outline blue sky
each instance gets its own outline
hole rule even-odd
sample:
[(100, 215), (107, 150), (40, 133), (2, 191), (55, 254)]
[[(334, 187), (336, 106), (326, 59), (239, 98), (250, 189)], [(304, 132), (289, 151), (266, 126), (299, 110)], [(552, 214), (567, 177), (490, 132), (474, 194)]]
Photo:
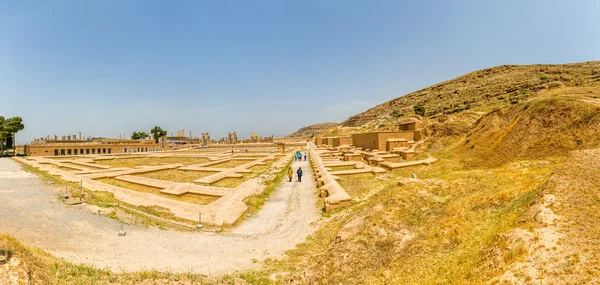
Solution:
[(600, 59), (600, 1), (515, 1), (332, 1), (150, 1), (111, 1), (66, 0), (24, 1), (0, 0), (0, 115), (23, 117), (26, 128), (18, 134), (17, 141), (22, 142), (41, 136), (74, 134), (81, 130), (84, 135), (113, 137), (134, 131), (146, 131), (158, 124), (171, 133), (179, 129), (192, 130), (193, 136), (208, 131), (214, 138), (234, 129), (244, 138), (253, 130), (265, 135), (283, 136), (312, 123), (341, 120), (388, 100), (471, 71), (503, 64), (566, 63)]

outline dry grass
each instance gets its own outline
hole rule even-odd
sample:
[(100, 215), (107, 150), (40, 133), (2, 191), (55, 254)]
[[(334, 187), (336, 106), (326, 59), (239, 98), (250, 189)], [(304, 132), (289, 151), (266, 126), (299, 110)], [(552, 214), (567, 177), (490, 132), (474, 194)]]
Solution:
[[(564, 163), (558, 167), (549, 181), (543, 192), (544, 195), (554, 195), (556, 203), (552, 204), (551, 209), (560, 218), (556, 224), (557, 232), (564, 238), (557, 241), (557, 248), (541, 248), (537, 250), (533, 250), (523, 262), (526, 268), (532, 268), (523, 273), (521, 269), (512, 270), (524, 280), (528, 278), (539, 279), (542, 284), (596, 284), (600, 282), (600, 251), (598, 246), (600, 242), (600, 227), (596, 226), (600, 218), (600, 194), (598, 190), (600, 183), (600, 149), (577, 151), (570, 154)], [(539, 210), (531, 213), (533, 215), (532, 222), (536, 229), (543, 229), (549, 227), (535, 218)], [(538, 273), (532, 276), (531, 271)]]
[(60, 169), (66, 171), (79, 171), (79, 169), (72, 168), (65, 166), (56, 166), (52, 165), (52, 167)]
[[(359, 178), (355, 181), (342, 182), (348, 191), (365, 183), (372, 183), (357, 191), (358, 195), (365, 195), (370, 187), (382, 187), (381, 191), (365, 202), (357, 203), (348, 209), (335, 216), (305, 243), (289, 253), (290, 259), (270, 262), (264, 274), (283, 271), (290, 272), (293, 277), (308, 283), (321, 283), (330, 280), (347, 284), (479, 284), (502, 270), (498, 265), (485, 267), (489, 262), (485, 254), (488, 247), (497, 243), (498, 235), (515, 226), (518, 216), (528, 208), (539, 188), (548, 178), (554, 164), (541, 164), (526, 170), (513, 168), (509, 165), (494, 169), (465, 168), (453, 161), (447, 161), (416, 171), (426, 183), (397, 186), (394, 179), (381, 181), (366, 177)], [(336, 245), (333, 240), (339, 235), (343, 237), (341, 243)], [(404, 177), (404, 173), (394, 172), (391, 178)], [(301, 277), (306, 272), (308, 277)]]
[(327, 166), (327, 168), (330, 168), (332, 172), (335, 171), (348, 170), (352, 170), (357, 169), (354, 166), (350, 165), (351, 166)]
[(263, 154), (259, 154), (245, 153), (245, 154), (238, 156), (235, 157), (238, 158), (248, 158), (257, 159), (265, 157), (265, 155)]
[(495, 166), (516, 159), (533, 159), (553, 155), (565, 156), (568, 151), (593, 147), (600, 145), (600, 106), (594, 105), (571, 93), (569, 89), (563, 89), (560, 93), (556, 91), (524, 103), (490, 113), (477, 122), (473, 130), (454, 154), (469, 165), (482, 165)]
[[(172, 229), (182, 230), (182, 228), (148, 216), (131, 211), (128, 208), (138, 211), (147, 213), (154, 216), (166, 219), (177, 220), (183, 222), (183, 220), (178, 219), (173, 215), (170, 212), (158, 211), (144, 207), (137, 207), (123, 203), (115, 198), (113, 193), (102, 191), (95, 191), (83, 188), (83, 198), (86, 203), (95, 205), (104, 208), (115, 208), (121, 205), (128, 207), (122, 209), (130, 215), (135, 217), (135, 220), (148, 227), (152, 226), (161, 229), (174, 228)], [(65, 186), (71, 189), (80, 189), (80, 184), (66, 181), (58, 176), (54, 176), (29, 165), (21, 164), (22, 168), (27, 171), (36, 174), (41, 178), (43, 183), (47, 184), (51, 183), (56, 187), (62, 190)], [(74, 199), (79, 199), (79, 191), (70, 191), (71, 197)], [(58, 200), (64, 201), (61, 195)]]
[[(287, 174), (287, 171), (291, 166), (293, 160), (291, 158), (290, 160), (282, 170), (266, 183), (266, 187), (263, 193), (251, 196), (245, 199), (244, 203), (245, 202), (248, 207), (248, 213), (255, 213), (262, 208), (265, 202), (264, 197), (270, 197), (271, 193), (277, 189), (282, 182), (284, 178)], [(254, 167), (258, 168), (252, 170), (257, 172), (255, 173), (259, 173), (269, 168), (265, 165), (258, 165)], [(260, 172), (258, 169), (261, 169)]]
[(137, 174), (135, 175), (138, 176), (155, 179), (167, 181), (180, 182), (192, 182), (196, 180), (216, 173), (216, 172), (187, 171), (175, 169), (166, 169), (168, 170), (163, 170), (145, 173)]
[(55, 160), (70, 160), (75, 159), (84, 158), (86, 157), (78, 156), (71, 156), (67, 157), (63, 156), (49, 156), (44, 158)]
[(90, 167), (73, 163), (69, 162), (68, 162), (63, 163), (68, 166), (66, 167), (72, 166), (86, 170), (98, 170), (101, 168), (98, 168)]
[(117, 180), (113, 178), (103, 178), (96, 181), (123, 188), (140, 192), (148, 193), (163, 197), (174, 200), (201, 205), (205, 205), (215, 201), (220, 197), (204, 195), (194, 194), (189, 193), (179, 196), (161, 193), (159, 188), (151, 187), (143, 185), (128, 182)]
[[(598, 220), (600, 197), (594, 189), (600, 184), (598, 169), (592, 166), (600, 163), (600, 154), (582, 158), (572, 164), (561, 165), (569, 150), (600, 146), (600, 113), (594, 93), (599, 88), (567, 89), (542, 94), (530, 101), (493, 112), (475, 123), (476, 116), (466, 113), (436, 118), (427, 131), (435, 131), (431, 141), (421, 149), (439, 159), (436, 164), (395, 170), (383, 176), (392, 179), (380, 181), (367, 177), (342, 177), (341, 184), (353, 197), (365, 195), (374, 187), (382, 187), (380, 191), (370, 198), (329, 215), (331, 219), (303, 244), (288, 253), (288, 259), (268, 262), (263, 271), (253, 272), (254, 276), (281, 276), (276, 283), (286, 283), (290, 280), (300, 283), (388, 284), (481, 284), (501, 275), (514, 264), (527, 261), (528, 245), (523, 242), (507, 240), (506, 234), (517, 228), (533, 229), (537, 224), (523, 217), (544, 193), (559, 193), (567, 198), (555, 210), (570, 219), (565, 227), (571, 240), (563, 244), (568, 255), (554, 257), (547, 263), (536, 264), (544, 274), (565, 275), (570, 277), (550, 280), (555, 282), (594, 283), (600, 278), (597, 249), (598, 231), (589, 227)], [(397, 186), (397, 179), (410, 178), (414, 172), (422, 182)], [(545, 270), (551, 263), (560, 264), (554, 272)], [(562, 176), (549, 179), (556, 167)], [(568, 187), (554, 187), (552, 181), (557, 181)], [(334, 243), (337, 236), (343, 238), (341, 243)]]
[(252, 169), (252, 173), (257, 175), (258, 174), (259, 174), (270, 167), (272, 163), (268, 163), (264, 165), (256, 165), (249, 168), (251, 171)]
[(366, 174), (341, 175), (340, 178), (339, 183), (350, 196), (354, 201), (363, 199), (372, 192), (376, 192), (387, 184), (381, 180), (377, 179), (375, 175), (370, 173), (364, 173)]
[(269, 168), (271, 164), (269, 163), (265, 165), (256, 165), (252, 167), (248, 168), (253, 171), (250, 173), (243, 173), (241, 178), (227, 178), (223, 179), (211, 184), (211, 186), (221, 187), (228, 188), (234, 188), (240, 185), (247, 180), (251, 178), (257, 177), (259, 175), (264, 171)]
[(600, 68), (600, 61), (569, 64), (553, 65), (505, 65), (476, 71), (411, 93), (381, 104), (362, 113), (351, 117), (341, 125), (345, 127), (359, 127), (367, 123), (371, 128), (381, 125), (393, 123), (398, 120), (392, 115), (393, 111), (409, 116), (414, 115), (413, 105), (424, 105), (427, 116), (443, 114), (459, 113), (465, 110), (471, 110), (487, 112), (526, 100), (540, 91), (557, 89), (563, 86), (570, 87), (597, 86), (600, 82), (598, 75)]
[(177, 273), (153, 271), (141, 271), (125, 273), (116, 273), (109, 270), (97, 268), (93, 266), (75, 264), (55, 257), (37, 248), (25, 246), (9, 235), (0, 233), (0, 248), (11, 254), (11, 258), (17, 259), (21, 262), (20, 266), (27, 273), (26, 278), (19, 280), (19, 284), (46, 284), (50, 285), (59, 284), (144, 284), (179, 284), (183, 285), (200, 284), (234, 284), (234, 278), (229, 275), (214, 277), (215, 276), (208, 277), (204, 275), (190, 272), (186, 273)]
[(229, 161), (213, 165), (209, 166), (211, 167), (222, 168), (233, 168), (251, 162), (250, 160), (231, 160)]
[(104, 165), (108, 165), (114, 167), (130, 167), (132, 168), (138, 166), (154, 166), (172, 164), (180, 164), (187, 165), (203, 163), (209, 160), (205, 158), (191, 158), (169, 157), (162, 158), (150, 157), (145, 157), (143, 158), (120, 158), (112, 160), (104, 160), (96, 161), (96, 163)]
[(242, 178), (225, 178), (218, 181), (214, 183), (210, 184), (211, 186), (227, 188), (234, 188), (242, 184), (245, 180), (249, 178), (249, 174), (244, 174)]

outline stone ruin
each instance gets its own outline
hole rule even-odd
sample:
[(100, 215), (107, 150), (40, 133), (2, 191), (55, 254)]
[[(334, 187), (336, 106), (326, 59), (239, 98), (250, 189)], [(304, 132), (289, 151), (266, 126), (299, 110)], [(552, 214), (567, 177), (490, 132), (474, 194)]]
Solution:
[[(341, 176), (365, 173), (371, 173), (375, 174), (384, 173), (388, 170), (419, 165), (429, 165), (438, 160), (430, 157), (422, 160), (413, 160), (416, 147), (425, 141), (422, 135), (416, 127), (416, 123), (412, 121), (399, 124), (399, 130), (394, 132), (376, 132), (356, 134), (351, 136), (331, 137), (320, 137), (315, 140), (319, 147), (310, 150), (311, 158), (316, 175), (317, 183), (321, 190), (321, 196), (325, 198), (324, 207), (326, 211), (351, 204), (351, 198), (337, 181)], [(351, 165), (355, 169), (332, 171), (332, 167), (342, 167)], [(373, 148), (371, 149), (365, 148), (365, 146)]]
[(201, 142), (202, 145), (205, 146), (206, 146), (213, 143), (213, 142), (210, 137), (209, 133), (208, 132), (206, 133), (202, 133)]
[[(95, 191), (107, 191), (113, 193), (116, 199), (128, 205), (139, 207), (157, 207), (167, 209), (177, 218), (193, 222), (197, 222), (198, 214), (202, 213), (202, 220), (211, 225), (219, 226), (233, 224), (248, 209), (243, 200), (250, 196), (262, 192), (266, 186), (255, 177), (244, 180), (237, 186), (233, 188), (219, 187), (212, 184), (227, 178), (242, 178), (243, 174), (252, 173), (254, 166), (272, 164), (268, 170), (277, 173), (284, 167), (291, 158), (291, 152), (286, 155), (273, 154), (273, 150), (255, 153), (250, 158), (241, 151), (234, 153), (228, 150), (193, 153), (168, 152), (149, 154), (92, 156), (84, 158), (75, 157), (58, 160), (40, 156), (38, 157), (18, 158), (22, 163), (30, 165), (71, 182), (81, 182), (84, 188)], [(189, 165), (177, 164), (164, 164), (152, 166), (117, 167), (96, 163), (105, 160), (113, 160), (139, 158), (171, 158), (197, 158), (209, 161)], [(157, 172), (164, 170), (174, 170), (188, 172), (196, 172), (211, 173), (191, 182), (181, 182), (144, 177), (138, 174)], [(110, 178), (115, 180), (159, 189), (161, 195), (119, 187), (96, 180)], [(211, 197), (215, 199), (207, 204), (199, 204), (171, 199), (166, 196), (180, 197), (184, 195), (197, 195)], [(240, 160), (239, 166), (221, 167), (217, 165)]]

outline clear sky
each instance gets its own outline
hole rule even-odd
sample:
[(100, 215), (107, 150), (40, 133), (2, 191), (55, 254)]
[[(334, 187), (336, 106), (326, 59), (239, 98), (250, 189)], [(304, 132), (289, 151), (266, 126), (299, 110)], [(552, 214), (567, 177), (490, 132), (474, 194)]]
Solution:
[(192, 130), (192, 136), (208, 131), (215, 138), (235, 129), (241, 137), (247, 137), (252, 130), (267, 135), (283, 136), (312, 123), (341, 120), (388, 100), (471, 71), (503, 64), (566, 63), (600, 59), (600, 1), (505, 0), (501, 1), (401, 1), (301, 0), (245, 1), (60, 0), (20, 1), (0, 0), (0, 116), (22, 116), (26, 128), (16, 136), (19, 143), (38, 137), (82, 132), (84, 136), (118, 137), (121, 132), (146, 131), (158, 124), (170, 133), (179, 129)]

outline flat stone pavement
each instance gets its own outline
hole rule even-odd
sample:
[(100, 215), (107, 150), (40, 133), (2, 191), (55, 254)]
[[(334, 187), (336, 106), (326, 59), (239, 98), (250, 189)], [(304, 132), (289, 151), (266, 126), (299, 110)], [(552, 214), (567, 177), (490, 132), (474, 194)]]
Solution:
[(117, 272), (155, 269), (176, 272), (194, 272), (206, 274), (220, 274), (247, 269), (258, 268), (261, 264), (252, 261), (281, 256), (284, 251), (292, 249), (316, 230), (311, 224), (319, 219), (321, 210), (317, 208), (316, 186), (308, 162), (293, 162), (294, 172), (299, 166), (304, 170), (303, 183), (284, 181), (261, 210), (230, 232), (222, 233), (194, 232), (182, 232), (171, 230), (162, 230), (140, 226), (126, 226), (127, 236), (118, 237), (120, 222), (56, 201), (61, 189), (43, 184), (35, 175), (22, 170), (18, 162), (5, 158), (0, 158), (0, 231), (11, 235), (27, 245), (37, 247), (73, 262), (90, 264), (100, 268), (110, 268)]

